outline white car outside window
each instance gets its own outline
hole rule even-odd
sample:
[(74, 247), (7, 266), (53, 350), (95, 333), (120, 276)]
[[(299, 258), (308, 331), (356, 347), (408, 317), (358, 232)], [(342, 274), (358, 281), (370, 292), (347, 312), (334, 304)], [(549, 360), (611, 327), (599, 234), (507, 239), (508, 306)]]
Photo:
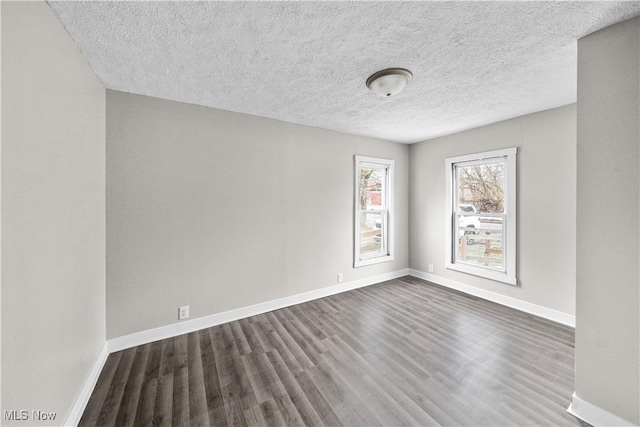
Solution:
[[(460, 232), (460, 236), (466, 236), (478, 234), (480, 231), (481, 225), (478, 216), (466, 216), (462, 215), (459, 219)], [(458, 207), (460, 213), (477, 213), (477, 211), (473, 205), (469, 204), (460, 204)], [(467, 244), (473, 244), (474, 240), (472, 237), (467, 237)]]

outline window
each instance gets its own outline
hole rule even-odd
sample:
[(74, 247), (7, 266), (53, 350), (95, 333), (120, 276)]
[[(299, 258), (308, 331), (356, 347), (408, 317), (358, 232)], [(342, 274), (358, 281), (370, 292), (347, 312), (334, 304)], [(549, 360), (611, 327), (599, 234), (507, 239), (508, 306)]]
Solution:
[(517, 284), (516, 265), (516, 148), (506, 149), (446, 159), (447, 209), (446, 268), (455, 270), (515, 285)]
[(359, 156), (355, 156), (355, 220), (354, 267), (358, 267), (386, 261), (393, 261), (393, 175), (394, 161), (390, 160)]

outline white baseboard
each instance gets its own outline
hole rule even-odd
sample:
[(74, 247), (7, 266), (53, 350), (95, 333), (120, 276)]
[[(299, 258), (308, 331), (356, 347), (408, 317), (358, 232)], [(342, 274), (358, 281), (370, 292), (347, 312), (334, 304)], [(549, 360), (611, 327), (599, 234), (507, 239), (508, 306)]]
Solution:
[(85, 380), (83, 385), (70, 410), (64, 422), (64, 426), (77, 426), (82, 416), (103, 368), (109, 354), (107, 344), (105, 343), (102, 348), (91, 369)]
[(489, 291), (446, 278), (433, 274), (414, 269), (409, 269), (409, 275), (422, 279), (487, 300), (550, 320), (575, 328), (575, 316), (562, 312), (507, 296)]
[(64, 422), (64, 426), (77, 426), (82, 416), (109, 354), (118, 351), (159, 340), (176, 336), (259, 314), (324, 297), (363, 287), (409, 275), (409, 269), (403, 269), (392, 272), (327, 287), (225, 312), (149, 330), (112, 339), (106, 341), (91, 369), (71, 409)]
[(106, 342), (110, 353), (144, 344), (192, 332), (244, 318), (302, 303), (389, 280), (409, 275), (409, 269), (402, 269), (397, 271), (331, 286), (270, 301), (202, 317), (132, 334), (111, 339)]
[(636, 426), (634, 424), (607, 411), (595, 405), (581, 399), (573, 392), (572, 401), (567, 411), (570, 414), (583, 421), (593, 426), (605, 426), (628, 427)]
[[(453, 289), (570, 326), (575, 327), (575, 316), (478, 288), (432, 274), (413, 269), (402, 269), (396, 271), (327, 287), (249, 306), (165, 326), (107, 340), (66, 420), (64, 425), (77, 425), (83, 412), (107, 357), (111, 353), (160, 340), (173, 337), (252, 316), (321, 298), (405, 276), (410, 275)], [(622, 426), (632, 425), (627, 423)]]

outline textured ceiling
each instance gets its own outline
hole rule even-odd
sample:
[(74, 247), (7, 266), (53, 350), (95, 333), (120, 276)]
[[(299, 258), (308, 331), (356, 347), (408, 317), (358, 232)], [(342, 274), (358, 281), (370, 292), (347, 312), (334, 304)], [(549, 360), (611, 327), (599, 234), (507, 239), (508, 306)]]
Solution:
[[(48, 2), (51, 6), (107, 88), (234, 111), (351, 133), (410, 143), (574, 102), (576, 98), (576, 39), (640, 13), (640, 2), (183, 2)], [(403, 93), (391, 98), (380, 98), (366, 90), (365, 81), (371, 73), (389, 67), (410, 68), (415, 78)]]

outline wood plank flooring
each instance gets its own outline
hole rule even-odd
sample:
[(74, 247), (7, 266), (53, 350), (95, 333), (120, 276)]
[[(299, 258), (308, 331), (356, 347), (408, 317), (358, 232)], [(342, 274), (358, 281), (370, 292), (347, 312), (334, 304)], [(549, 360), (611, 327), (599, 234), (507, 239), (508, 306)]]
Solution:
[(499, 426), (581, 425), (579, 421), (566, 413), (574, 383), (574, 329), (410, 277), (406, 277), (110, 354), (79, 425), (272, 426), (430, 426), (434, 425)]

